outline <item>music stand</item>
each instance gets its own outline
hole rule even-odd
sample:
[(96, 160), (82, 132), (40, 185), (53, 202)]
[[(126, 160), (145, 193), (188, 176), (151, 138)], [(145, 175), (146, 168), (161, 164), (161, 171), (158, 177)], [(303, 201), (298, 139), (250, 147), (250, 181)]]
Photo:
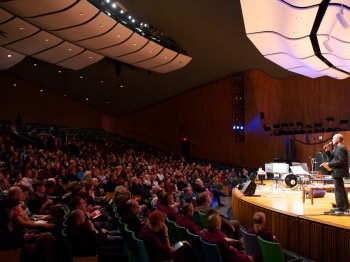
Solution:
[[(293, 174), (299, 176), (297, 175), (302, 175), (304, 177), (305, 175), (309, 175), (310, 174), (301, 167), (303, 166), (290, 166), (290, 168)], [(301, 189), (301, 183), (299, 183), (299, 189)]]

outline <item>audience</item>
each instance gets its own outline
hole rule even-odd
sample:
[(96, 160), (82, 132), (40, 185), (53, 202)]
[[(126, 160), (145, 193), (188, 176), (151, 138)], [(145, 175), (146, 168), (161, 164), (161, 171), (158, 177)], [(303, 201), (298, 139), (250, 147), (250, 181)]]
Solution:
[(247, 232), (251, 234), (254, 234), (261, 237), (262, 238), (267, 241), (274, 242), (278, 242), (277, 238), (273, 235), (271, 231), (265, 229), (264, 226), (266, 220), (265, 215), (264, 213), (260, 212), (256, 212), (253, 217), (253, 228), (250, 228)]

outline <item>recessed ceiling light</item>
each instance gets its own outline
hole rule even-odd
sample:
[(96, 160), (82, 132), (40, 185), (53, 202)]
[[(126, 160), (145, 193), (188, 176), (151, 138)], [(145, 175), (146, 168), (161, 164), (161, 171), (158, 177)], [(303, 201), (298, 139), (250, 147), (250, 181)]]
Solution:
[(81, 16), (85, 14), (82, 12), (81, 11), (79, 15), (81, 15)]
[(70, 48), (68, 48), (68, 51), (72, 51), (72, 49)]
[(43, 92), (45, 90), (41, 89), (40, 88), (40, 92)]
[(88, 101), (89, 101), (89, 98), (87, 96), (85, 100)]
[(50, 39), (45, 39), (46, 42), (50, 41), (48, 40)]
[(169, 57), (165, 56), (164, 59), (167, 59)]
[(297, 20), (301, 20), (301, 17), (296, 17)]
[(120, 36), (121, 35), (117, 35), (118, 39)]
[(13, 56), (10, 54), (8, 54), (7, 57), (10, 58)]
[(92, 59), (92, 56), (90, 56), (89, 59)]
[(25, 28), (23, 27), (18, 28), (21, 30), (22, 30)]
[(154, 51), (152, 50), (148, 51), (151, 53)]
[(102, 28), (103, 26), (104, 25), (100, 24), (99, 27)]
[(134, 43), (132, 44), (135, 46), (138, 44)]

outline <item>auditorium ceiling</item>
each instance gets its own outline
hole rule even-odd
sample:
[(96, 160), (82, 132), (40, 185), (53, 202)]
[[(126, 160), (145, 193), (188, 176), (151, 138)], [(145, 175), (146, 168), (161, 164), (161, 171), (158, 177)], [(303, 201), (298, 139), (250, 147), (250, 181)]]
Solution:
[[(163, 49), (163, 57), (172, 57), (174, 62), (164, 66), (159, 63), (159, 59), (154, 59), (154, 63), (139, 63), (133, 64), (142, 52), (116, 59), (110, 57), (109, 51), (92, 53), (87, 47), (104, 43), (105, 39), (91, 43), (82, 41), (76, 43), (80, 49), (81, 61), (86, 58), (84, 66), (79, 66), (76, 59), (67, 59), (63, 62), (57, 62), (57, 58), (46, 53), (39, 54), (38, 50), (29, 50), (29, 42), (14, 43), (8, 47), (12, 50), (20, 50), (18, 58), (20, 62), (5, 70), (17, 77), (22, 78), (36, 84), (44, 90), (52, 90), (59, 95), (66, 96), (112, 115), (122, 115), (163, 101), (182, 93), (233, 73), (251, 69), (258, 69), (276, 78), (287, 78), (295, 75), (263, 57), (246, 36), (242, 16), (240, 1), (236, 0), (149, 0), (145, 1), (135, 0), (120, 0), (118, 4), (134, 17), (151, 25), (165, 36), (173, 39), (186, 53), (175, 53), (170, 50)], [(25, 15), (6, 6), (10, 1), (0, 1), (1, 11), (7, 11), (1, 13), (0, 20), (0, 48), (9, 35), (6, 31), (11, 27), (5, 27), (6, 12), (16, 16), (13, 20), (17, 23), (25, 23), (31, 26), (34, 34), (36, 29), (48, 40), (50, 35), (59, 44), (62, 37), (62, 48), (69, 49), (72, 42), (67, 40), (73, 39), (86, 31), (57, 30), (56, 25), (68, 23), (69, 17), (65, 20), (61, 18), (56, 24), (52, 17), (36, 17), (34, 12), (35, 8), (30, 9), (32, 18), (19, 22), (15, 20)], [(77, 6), (87, 1), (79, 1), (63, 0), (58, 3), (73, 2)], [(136, 36), (135, 43), (144, 45), (145, 40)], [(37, 0), (38, 3), (49, 3), (42, 0)], [(31, 0), (13, 1), (24, 3)], [(105, 19), (102, 14), (96, 19)]]

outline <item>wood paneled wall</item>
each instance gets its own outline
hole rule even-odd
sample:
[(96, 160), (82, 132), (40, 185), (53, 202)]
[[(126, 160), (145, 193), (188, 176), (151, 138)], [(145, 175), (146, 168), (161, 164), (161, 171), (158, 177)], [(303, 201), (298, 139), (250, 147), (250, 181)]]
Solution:
[(11, 75), (0, 72), (0, 120), (6, 120), (15, 122), (17, 115), (20, 115), (24, 123), (39, 123), (51, 125), (56, 125), (87, 128), (101, 128), (101, 125), (103, 114), (81, 103), (76, 102), (67, 97), (45, 90), (43, 93), (39, 92), (40, 88), (30, 83), (17, 78), (16, 81), (17, 86), (15, 87), (12, 85), (15, 78)]
[[(264, 167), (265, 163), (272, 162), (275, 158), (286, 159), (286, 145), (295, 140), (296, 157), (302, 162), (306, 162), (310, 165), (310, 160), (322, 147), (333, 134), (329, 133), (289, 136), (272, 136), (264, 131), (263, 124), (270, 124), (301, 121), (305, 124), (323, 123), (326, 128), (325, 118), (331, 116), (335, 118), (335, 122), (350, 118), (349, 111), (350, 103), (348, 103), (350, 80), (346, 79), (341, 81), (329, 78), (311, 79), (304, 77), (296, 77), (288, 79), (277, 80), (257, 70), (244, 72), (245, 122), (245, 142), (236, 141), (233, 129), (233, 99), (232, 76), (217, 80), (174, 97), (163, 102), (120, 117), (109, 116), (82, 104), (48, 91), (43, 94), (39, 93), (40, 88), (17, 78), (17, 88), (10, 87), (14, 76), (9, 76), (4, 73), (0, 73), (0, 119), (15, 121), (17, 114), (21, 114), (23, 122), (37, 122), (46, 124), (93, 128), (101, 128), (159, 146), (181, 152), (181, 138), (185, 136), (190, 139), (190, 151), (192, 155), (204, 158), (232, 163), (243, 166), (254, 167)], [(346, 132), (342, 132), (346, 140), (346, 144), (350, 144), (350, 135)], [(260, 112), (264, 112), (264, 118), (260, 118)]]

